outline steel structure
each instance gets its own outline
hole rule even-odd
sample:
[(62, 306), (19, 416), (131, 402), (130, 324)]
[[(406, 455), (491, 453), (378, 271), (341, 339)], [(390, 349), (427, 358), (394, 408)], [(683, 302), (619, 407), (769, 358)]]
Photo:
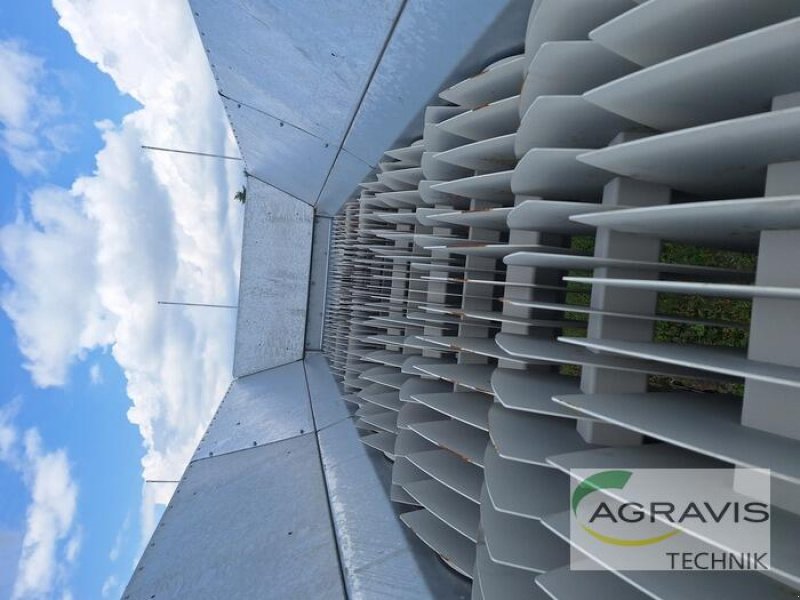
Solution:
[[(791, 598), (800, 590), (800, 367), (793, 343), (800, 335), (800, 269), (794, 259), (800, 244), (800, 7), (796, 0), (585, 0), (293, 3), (192, 0), (193, 10), (249, 173), (234, 380), (127, 589), (125, 598), (205, 597), (274, 598), (592, 598), (677, 600)], [(571, 572), (568, 507), (569, 469), (621, 465), (647, 467), (709, 466), (732, 469), (760, 466), (772, 472), (772, 571), (768, 572)]]

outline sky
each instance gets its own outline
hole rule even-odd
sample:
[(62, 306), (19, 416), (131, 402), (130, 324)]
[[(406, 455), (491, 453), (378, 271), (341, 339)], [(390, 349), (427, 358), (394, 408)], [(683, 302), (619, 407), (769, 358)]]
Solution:
[(0, 598), (118, 598), (175, 485), (144, 481), (178, 479), (230, 381), (235, 314), (232, 310), (159, 306), (158, 300), (236, 304), (243, 209), (232, 197), (244, 182), (240, 162), (141, 150), (143, 144), (229, 155), (239, 155), (186, 0), (32, 0), (0, 3), (0, 421)]

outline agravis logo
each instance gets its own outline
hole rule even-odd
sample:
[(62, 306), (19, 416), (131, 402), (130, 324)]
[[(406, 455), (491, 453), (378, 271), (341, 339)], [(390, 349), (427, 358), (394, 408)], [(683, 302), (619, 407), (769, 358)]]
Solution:
[[(571, 469), (570, 539), (573, 550), (572, 567), (580, 570), (596, 568), (591, 565), (601, 564), (616, 570), (761, 570), (769, 568), (770, 533), (770, 476), (768, 471), (755, 469), (692, 469), (618, 468), (599, 471), (595, 469)], [(577, 566), (589, 556), (589, 566)]]
[[(577, 518), (580, 502), (592, 493), (606, 489), (624, 489), (632, 475), (632, 471), (622, 470), (610, 470), (600, 472), (582, 481), (575, 489), (572, 494), (571, 505), (573, 513)], [(596, 539), (604, 543), (622, 546), (643, 546), (661, 542), (679, 533), (679, 529), (672, 529), (664, 534), (650, 537), (629, 539), (602, 534), (586, 524), (581, 524), (582, 528)], [(606, 502), (601, 503), (589, 519), (590, 523), (604, 515), (613, 515)]]

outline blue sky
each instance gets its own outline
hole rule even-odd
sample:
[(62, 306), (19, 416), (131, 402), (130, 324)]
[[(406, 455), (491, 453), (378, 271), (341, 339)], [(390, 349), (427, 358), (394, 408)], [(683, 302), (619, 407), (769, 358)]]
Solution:
[(178, 477), (230, 379), (233, 316), (155, 306), (156, 298), (223, 303), (235, 302), (242, 209), (230, 200), (241, 184), (241, 166), (176, 155), (145, 156), (138, 146), (147, 143), (229, 154), (237, 153), (186, 4), (140, 0), (122, 8), (119, 2), (65, 0), (0, 3), (0, 75), (7, 92), (0, 91), (0, 403), (0, 597), (39, 598), (117, 598), (173, 487), (145, 484), (143, 479), (172, 479)]

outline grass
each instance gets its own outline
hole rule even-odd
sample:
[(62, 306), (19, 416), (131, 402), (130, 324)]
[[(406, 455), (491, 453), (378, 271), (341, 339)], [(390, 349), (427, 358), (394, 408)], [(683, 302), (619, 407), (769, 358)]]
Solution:
[[(752, 301), (727, 298), (717, 298), (678, 294), (659, 294), (656, 313), (738, 325), (742, 327), (695, 324), (685, 324), (661, 321), (656, 322), (653, 341), (671, 343), (720, 346), (741, 349), (747, 349)], [(755, 270), (757, 256), (750, 254), (705, 248), (685, 244), (665, 243), (662, 248), (661, 262), (697, 265), (751, 271)], [(744, 384), (660, 377), (650, 377), (650, 386), (656, 389), (689, 389), (697, 391), (712, 391), (742, 396), (744, 392)]]
[[(657, 298), (656, 313), (721, 323), (720, 325), (686, 324), (662, 321), (655, 321), (653, 339), (657, 342), (731, 347), (743, 350), (747, 348), (749, 323), (752, 304), (750, 300), (705, 297), (693, 295), (660, 293)], [(684, 244), (664, 243), (660, 258), (662, 262), (734, 269), (749, 271), (755, 271), (757, 256), (750, 254), (705, 248)], [(666, 391), (678, 389), (743, 395), (744, 385), (737, 383), (723, 383), (716, 381), (651, 376), (648, 381), (653, 391)], [(590, 304), (590, 286), (568, 282), (565, 303), (586, 306)], [(592, 255), (594, 247), (594, 239), (588, 236), (573, 236), (571, 248)], [(580, 368), (572, 365), (560, 366), (559, 372), (571, 375), (580, 374)], [(586, 332), (581, 329), (564, 329), (563, 336), (584, 337)], [(587, 321), (587, 314), (574, 313), (564, 313), (568, 319)], [(570, 275), (585, 274), (570, 271)]]

